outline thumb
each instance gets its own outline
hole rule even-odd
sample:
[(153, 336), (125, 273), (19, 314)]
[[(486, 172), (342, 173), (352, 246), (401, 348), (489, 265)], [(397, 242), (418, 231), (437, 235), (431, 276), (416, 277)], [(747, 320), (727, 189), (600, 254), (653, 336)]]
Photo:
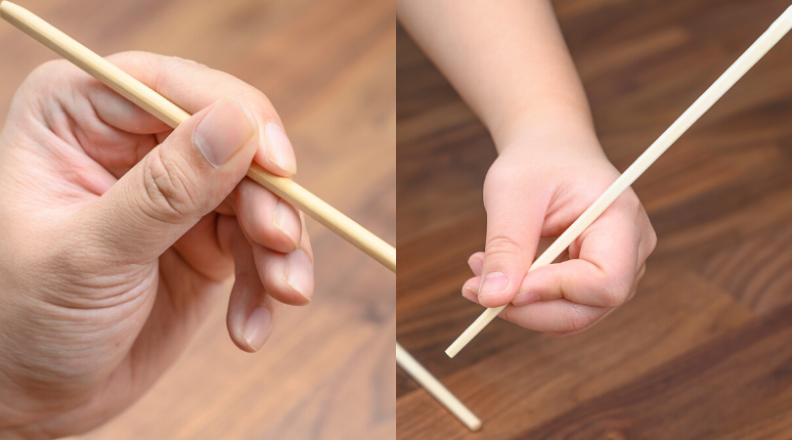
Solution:
[(484, 258), (481, 273), (481, 281), (478, 292), (478, 299), (481, 305), (492, 308), (505, 305), (511, 302), (518, 290), (533, 261), (541, 233), (547, 203), (538, 203), (528, 194), (525, 188), (513, 188), (518, 179), (505, 181), (501, 178), (490, 179), (489, 174), (485, 186), (485, 206), (487, 213), (487, 234)]
[(158, 257), (203, 217), (216, 208), (245, 176), (257, 148), (256, 124), (249, 111), (236, 99), (224, 98), (191, 117), (175, 129), (164, 142), (152, 150), (114, 185), (84, 212), (81, 220), (88, 235), (93, 235), (91, 242), (106, 250), (108, 255), (117, 255), (121, 261), (145, 263)]

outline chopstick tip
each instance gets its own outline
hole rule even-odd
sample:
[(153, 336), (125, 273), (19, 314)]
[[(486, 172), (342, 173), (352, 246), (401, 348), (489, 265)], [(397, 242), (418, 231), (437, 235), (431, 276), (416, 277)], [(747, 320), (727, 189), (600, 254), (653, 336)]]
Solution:
[(19, 8), (18, 6), (11, 2), (5, 0), (1, 0), (3, 1), (0, 1), (0, 14), (1, 12), (4, 18), (8, 12), (14, 7)]

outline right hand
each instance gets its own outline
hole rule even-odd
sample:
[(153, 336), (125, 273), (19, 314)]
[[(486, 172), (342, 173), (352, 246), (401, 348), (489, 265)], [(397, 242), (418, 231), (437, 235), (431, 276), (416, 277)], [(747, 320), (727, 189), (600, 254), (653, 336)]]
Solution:
[(146, 53), (121, 53), (109, 60), (194, 115), (174, 130), (64, 60), (48, 63), (35, 70), (16, 92), (0, 141), (0, 361), (0, 431), (28, 438), (58, 437), (83, 432), (103, 423), (138, 399), (179, 356), (235, 272), (236, 279), (228, 308), (228, 332), (240, 349), (251, 352), (261, 348), (272, 330), (280, 304), (308, 305), (314, 290), (312, 251), (299, 211), (245, 177), (252, 160), (274, 174), (289, 176), (296, 171), (294, 154), (275, 109), (261, 92), (232, 76), (189, 61)]
[(565, 231), (620, 175), (603, 153), (593, 132), (569, 123), (560, 133), (541, 124), (522, 134), (506, 147), (490, 169), (485, 182), (484, 199), (487, 216), (486, 250), (470, 256), (469, 264), (475, 276), (463, 285), (463, 296), (486, 307), (508, 306), (499, 316), (523, 327), (557, 336), (571, 335), (589, 328), (631, 298), (645, 270), (645, 261), (656, 245), (656, 236), (645, 211), (632, 188), (626, 191), (570, 245), (567, 260), (528, 272), (536, 256), (540, 238), (556, 237)]

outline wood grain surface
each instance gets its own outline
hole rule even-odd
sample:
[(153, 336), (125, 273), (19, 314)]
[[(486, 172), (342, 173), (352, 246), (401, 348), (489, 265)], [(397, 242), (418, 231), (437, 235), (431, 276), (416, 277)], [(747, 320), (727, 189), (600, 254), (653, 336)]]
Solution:
[[(296, 151), (300, 171), (295, 180), (387, 241), (395, 243), (395, 9), (392, 1), (322, 0), (267, 1), (251, 0), (197, 0), (108, 2), (99, 0), (27, 0), (18, 2), (103, 56), (124, 50), (143, 50), (191, 59), (228, 72), (263, 90), (278, 109)], [(310, 219), (308, 226), (315, 251), (317, 288), (313, 303), (303, 309), (287, 308), (263, 351), (253, 355), (243, 353), (230, 342), (225, 325), (225, 304), (219, 305), (200, 330), (186, 353), (152, 390), (123, 415), (80, 439), (289, 439), (394, 438), (395, 432), (394, 275), (388, 270)], [(13, 93), (32, 68), (57, 56), (7, 23), (0, 23), (0, 120), (4, 121)]]
[[(466, 257), (484, 247), (486, 216), (480, 199), (484, 177), (496, 154), (487, 131), (400, 27), (397, 31), (397, 248), (401, 265), (397, 278), (397, 338), (483, 420), (483, 430), (471, 435), (401, 371), (397, 372), (397, 437), (405, 439), (667, 439), (792, 439), (792, 251), (792, 38), (785, 38), (635, 184), (660, 240), (635, 298), (585, 334), (559, 340), (496, 320), (452, 361), (442, 351), (483, 309), (460, 297), (461, 284), (470, 276)], [(593, 0), (555, 0), (555, 9), (590, 99), (600, 139), (608, 156), (622, 171), (750, 45), (790, 3), (779, 0), (673, 0), (659, 1)]]

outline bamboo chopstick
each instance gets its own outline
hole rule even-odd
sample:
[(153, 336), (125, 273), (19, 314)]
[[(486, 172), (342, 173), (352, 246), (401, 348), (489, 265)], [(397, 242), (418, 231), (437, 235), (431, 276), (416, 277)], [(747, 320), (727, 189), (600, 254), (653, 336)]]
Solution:
[[(4, 0), (0, 5), (0, 16), (73, 63), (115, 91), (174, 128), (189, 118), (190, 114), (131, 76), (26, 9)], [(396, 271), (396, 249), (290, 179), (272, 175), (256, 164), (252, 164), (247, 174), (250, 178), (301, 210), (391, 270)]]
[[(597, 219), (599, 215), (653, 163), (695, 122), (792, 28), (792, 7), (789, 7), (694, 103), (574, 222), (530, 267), (529, 272), (548, 265), (556, 258), (589, 226)], [(490, 322), (507, 306), (489, 308), (472, 323), (446, 350), (446, 354), (452, 358), (463, 348)]]
[[(0, 16), (76, 65), (118, 93), (174, 128), (191, 116), (188, 113), (131, 76), (26, 9), (7, 1), (1, 1), (0, 6)], [(253, 163), (247, 174), (251, 179), (308, 214), (340, 236), (360, 249), (395, 273), (396, 269), (396, 249), (290, 179), (273, 175)], [(482, 424), (467, 408), (405, 350), (397, 343), (396, 351), (398, 364), (465, 425), (472, 430), (478, 429)]]
[(482, 424), (479, 418), (474, 414), (460, 401), (452, 394), (427, 370), (416, 360), (397, 342), (396, 348), (397, 364), (401, 367), (426, 390), (440, 402), (466, 426), (470, 431), (478, 431)]

